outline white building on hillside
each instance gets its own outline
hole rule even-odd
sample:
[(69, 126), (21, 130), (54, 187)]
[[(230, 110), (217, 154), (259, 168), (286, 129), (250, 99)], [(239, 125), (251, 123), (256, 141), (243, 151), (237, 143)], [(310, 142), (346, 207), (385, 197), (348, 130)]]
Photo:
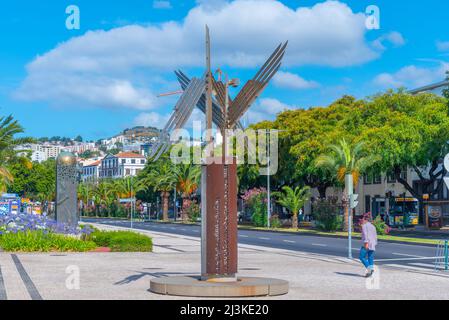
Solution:
[(97, 182), (99, 179), (101, 165), (102, 161), (101, 160), (97, 160), (97, 161), (86, 163), (83, 165), (82, 174), (82, 181), (85, 182)]
[(116, 155), (108, 155), (101, 161), (101, 165), (99, 177), (102, 178), (121, 178), (129, 176), (137, 176), (140, 171), (144, 168), (146, 163), (146, 159), (143, 155), (135, 153), (127, 152), (129, 153), (123, 152)]

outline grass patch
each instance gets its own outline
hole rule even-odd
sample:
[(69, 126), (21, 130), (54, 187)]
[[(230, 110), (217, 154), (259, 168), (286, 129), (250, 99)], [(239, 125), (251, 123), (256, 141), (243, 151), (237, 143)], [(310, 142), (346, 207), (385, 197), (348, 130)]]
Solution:
[(27, 232), (9, 233), (5, 233), (0, 236), (0, 247), (7, 252), (52, 252), (56, 251), (61, 252), (83, 252), (90, 251), (96, 248), (95, 242), (82, 240), (74, 237), (51, 233), (46, 233), (42, 231), (25, 231)]
[(144, 235), (129, 231), (96, 231), (91, 234), (90, 238), (97, 246), (102, 247), (106, 247), (110, 248), (114, 252), (151, 252), (153, 247), (152, 240), (149, 236)]

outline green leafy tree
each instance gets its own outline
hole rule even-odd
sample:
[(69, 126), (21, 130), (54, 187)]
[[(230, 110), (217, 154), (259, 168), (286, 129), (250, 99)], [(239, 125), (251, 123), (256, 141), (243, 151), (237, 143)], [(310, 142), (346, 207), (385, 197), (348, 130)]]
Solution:
[[(376, 172), (390, 173), (395, 177), (398, 183), (402, 184), (407, 191), (422, 202), (425, 192), (431, 196), (440, 193), (444, 185), (443, 178), (447, 173), (444, 167), (440, 165), (442, 160), (448, 151), (449, 131), (449, 118), (447, 114), (447, 100), (434, 94), (426, 93), (415, 95), (411, 95), (403, 91), (396, 92), (391, 91), (375, 96), (369, 101), (366, 108), (357, 117), (351, 116), (349, 121), (356, 121), (361, 124), (358, 132), (360, 139), (366, 142), (366, 149), (372, 154), (378, 156), (379, 160), (373, 168)], [(413, 182), (420, 187), (415, 189), (402, 174), (405, 169), (412, 169), (418, 178)]]
[[(449, 115), (449, 83), (446, 88), (443, 89), (442, 93), (445, 98), (446, 98), (447, 107), (448, 117)], [(446, 72), (446, 81), (449, 81), (449, 70), (447, 71)]]

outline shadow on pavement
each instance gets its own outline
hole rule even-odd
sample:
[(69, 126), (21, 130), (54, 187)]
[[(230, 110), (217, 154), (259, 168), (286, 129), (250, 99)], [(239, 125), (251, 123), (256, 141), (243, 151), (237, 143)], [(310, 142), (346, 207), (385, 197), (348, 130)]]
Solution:
[(335, 274), (339, 275), (348, 276), (355, 277), (366, 278), (362, 275), (353, 273), (349, 273), (335, 272)]
[(148, 272), (144, 272), (134, 271), (138, 273), (137, 274), (131, 275), (122, 280), (121, 280), (113, 284), (116, 285), (123, 285), (128, 284), (132, 282), (137, 281), (144, 277), (148, 276), (158, 278), (163, 277), (167, 277), (171, 275), (192, 275), (192, 273), (172, 272), (158, 272), (152, 273)]

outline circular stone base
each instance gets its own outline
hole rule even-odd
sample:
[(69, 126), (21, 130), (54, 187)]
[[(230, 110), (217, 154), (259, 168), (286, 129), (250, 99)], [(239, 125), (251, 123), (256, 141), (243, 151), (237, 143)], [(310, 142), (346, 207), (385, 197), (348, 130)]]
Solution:
[(197, 276), (181, 276), (179, 277), (169, 277), (157, 278), (150, 281), (150, 291), (157, 294), (178, 296), (199, 297), (219, 297), (223, 298), (230, 297), (246, 297), (269, 296), (276, 296), (288, 293), (289, 285), (287, 281), (275, 279), (263, 278), (239, 277), (235, 282), (221, 282), (201, 281), (201, 277)]

